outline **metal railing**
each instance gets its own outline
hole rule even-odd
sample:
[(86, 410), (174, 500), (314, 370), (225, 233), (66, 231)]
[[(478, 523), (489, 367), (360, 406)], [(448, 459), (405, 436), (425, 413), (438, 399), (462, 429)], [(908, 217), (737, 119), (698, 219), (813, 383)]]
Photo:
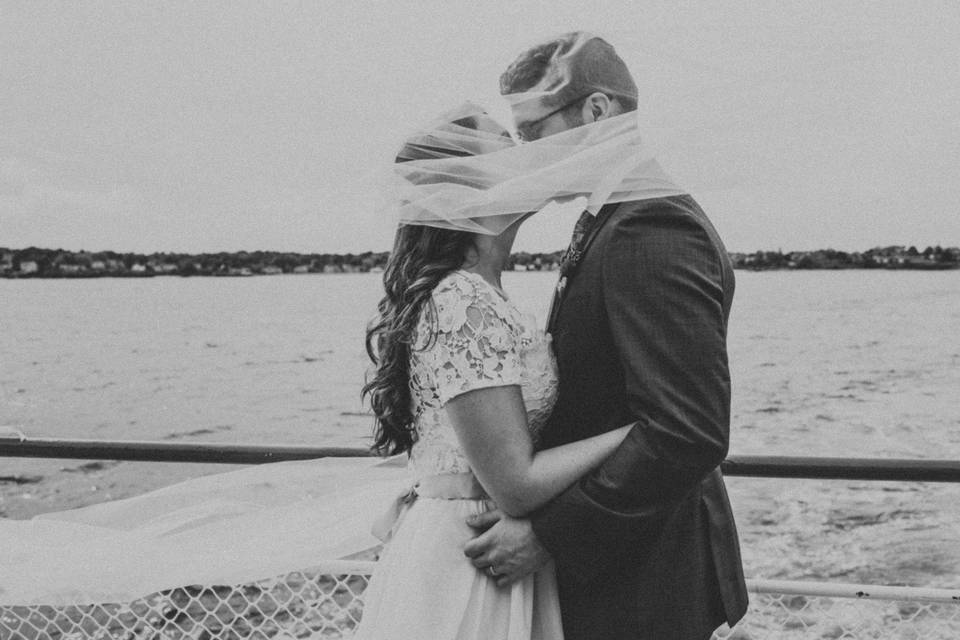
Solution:
[[(176, 443), (157, 441), (114, 441), (82, 439), (36, 438), (16, 434), (0, 433), (0, 457), (83, 459), (105, 459), (127, 461), (257, 464), (291, 460), (303, 460), (330, 457), (369, 457), (373, 455), (368, 449), (351, 447), (319, 447), (300, 445), (247, 445), (223, 443)], [(959, 460), (778, 456), (731, 455), (720, 465), (725, 476), (813, 479), (943, 482), (960, 483), (960, 464)]]
[(368, 449), (344, 447), (318, 447), (298, 445), (253, 445), (222, 443), (173, 442), (153, 441), (116, 441), (83, 439), (35, 438), (2, 433), (0, 437), (0, 457), (79, 459), (105, 459), (123, 461), (183, 462), (194, 463), (262, 464), (281, 461), (314, 459), (329, 457), (369, 457), (373, 455)]
[[(223, 638), (350, 637), (362, 613), (363, 593), (376, 562), (331, 560), (305, 570), (244, 585), (187, 586), (151, 595), (131, 603), (67, 606), (0, 607), (0, 640), (71, 640), (77, 638)], [(733, 629), (718, 629), (715, 639), (900, 638), (952, 639), (960, 638), (960, 590), (800, 581), (747, 580), (752, 602), (747, 617)], [(5, 431), (0, 432), (0, 457), (27, 457), (253, 464), (332, 457), (370, 457), (367, 449), (278, 445), (81, 440), (27, 437)], [(775, 456), (731, 456), (721, 465), (725, 476), (891, 481), (960, 482), (960, 461), (859, 458), (822, 458)]]

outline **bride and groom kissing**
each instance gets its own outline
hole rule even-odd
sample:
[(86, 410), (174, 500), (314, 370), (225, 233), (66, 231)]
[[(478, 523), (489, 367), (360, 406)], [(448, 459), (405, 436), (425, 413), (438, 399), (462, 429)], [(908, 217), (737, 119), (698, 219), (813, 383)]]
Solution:
[[(747, 601), (736, 530), (719, 465), (729, 447), (730, 387), (725, 332), (734, 290), (734, 273), (718, 234), (698, 204), (666, 175), (643, 145), (638, 130), (638, 89), (625, 63), (605, 40), (578, 31), (555, 38), (523, 52), (500, 76), (500, 91), (510, 104), (519, 143), (481, 108), (468, 102), (413, 134), (398, 154), (393, 172), (400, 224), (384, 277), (385, 293), (366, 339), (375, 368), (364, 389), (376, 416), (375, 445), (381, 453), (406, 453), (418, 483), (399, 503), (383, 534), (388, 540), (368, 590), (358, 638), (475, 640), (706, 639), (722, 623), (735, 624), (745, 612)], [(563, 261), (546, 331), (517, 309), (499, 279), (522, 220), (556, 203), (584, 208)]]

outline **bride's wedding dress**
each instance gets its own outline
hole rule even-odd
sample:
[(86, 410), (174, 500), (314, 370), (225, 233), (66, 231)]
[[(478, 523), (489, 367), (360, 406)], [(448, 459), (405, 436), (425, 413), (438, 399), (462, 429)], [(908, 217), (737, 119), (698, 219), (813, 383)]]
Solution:
[(487, 507), (442, 406), (456, 394), (486, 386), (521, 383), (533, 439), (544, 423), (555, 398), (557, 379), (548, 340), (502, 293), (475, 274), (458, 270), (443, 280), (433, 293), (436, 315), (423, 316), (418, 335), (426, 349), (415, 354), (410, 372), (419, 438), (405, 467), (398, 459), (327, 459), (263, 464), (188, 480), (139, 496), (21, 520), (0, 519), (0, 607), (14, 605), (59, 606), (130, 602), (161, 591), (187, 585), (236, 585), (278, 576), (373, 548), (381, 542), (370, 531), (402, 489), (417, 484), (417, 497), (396, 524), (366, 594), (360, 637), (401, 639), (554, 640), (562, 637), (553, 573), (549, 568), (509, 588), (498, 588), (463, 555), (462, 546), (473, 535), (464, 518)]
[(365, 595), (365, 607), (357, 638), (361, 640), (557, 640), (562, 638), (559, 608), (552, 565), (508, 587), (498, 588), (488, 574), (478, 571), (463, 554), (463, 545), (476, 534), (465, 523), (467, 516), (487, 509), (480, 486), (474, 478), (443, 405), (454, 396), (478, 388), (514, 384), (521, 385), (531, 436), (535, 441), (556, 399), (557, 377), (548, 336), (538, 329), (533, 319), (520, 313), (501, 291), (476, 274), (458, 270), (442, 280), (433, 292), (434, 311), (428, 308), (422, 313), (411, 358), (411, 386), (418, 439), (411, 452), (410, 466), (419, 485), (396, 523)]

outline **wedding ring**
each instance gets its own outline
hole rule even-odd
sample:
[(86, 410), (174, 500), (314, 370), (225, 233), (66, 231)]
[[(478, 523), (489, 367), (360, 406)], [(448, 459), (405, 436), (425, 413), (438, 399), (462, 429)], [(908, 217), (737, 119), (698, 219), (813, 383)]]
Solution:
[(492, 577), (496, 577), (499, 575), (498, 573), (492, 565), (491, 565), (487, 567), (487, 573)]

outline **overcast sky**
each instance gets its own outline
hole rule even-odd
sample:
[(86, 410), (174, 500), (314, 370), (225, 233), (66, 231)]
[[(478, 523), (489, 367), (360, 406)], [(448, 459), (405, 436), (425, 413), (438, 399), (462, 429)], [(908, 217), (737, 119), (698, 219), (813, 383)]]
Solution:
[[(755, 2), (520, 2), (516, 0), (383, 2), (317, 0), (313, 2), (59, 2), (0, 0), (0, 246), (132, 251), (283, 250), (305, 252), (388, 250), (396, 222), (375, 198), (377, 170), (387, 165), (405, 132), (467, 98), (487, 104), (496, 115), (507, 116), (495, 93), (498, 74), (522, 48), (546, 36), (583, 28), (607, 37), (627, 61), (640, 84), (640, 122), (667, 167), (700, 200), (732, 250), (833, 248), (855, 250), (889, 244), (960, 245), (960, 2)], [(534, 219), (521, 230), (516, 249), (554, 250), (566, 244), (570, 221)]]

